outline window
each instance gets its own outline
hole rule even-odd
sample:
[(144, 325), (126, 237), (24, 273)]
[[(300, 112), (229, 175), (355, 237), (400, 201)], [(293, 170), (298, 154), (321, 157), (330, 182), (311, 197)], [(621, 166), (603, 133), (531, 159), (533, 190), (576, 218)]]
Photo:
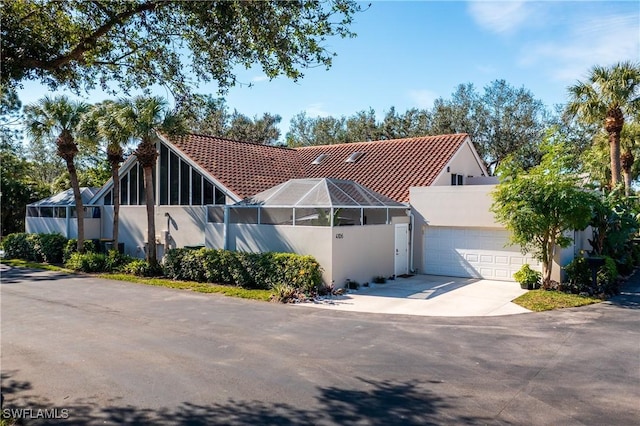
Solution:
[(130, 184), (129, 195), (130, 205), (138, 205), (138, 169), (137, 164), (129, 171), (129, 180)]
[(350, 163), (354, 163), (358, 161), (364, 154), (365, 153), (359, 152), (353, 152), (345, 161), (345, 162)]
[(202, 177), (197, 171), (192, 169), (192, 175), (191, 179), (192, 187), (192, 205), (202, 205)]
[(121, 205), (128, 205), (129, 203), (128, 192), (129, 185), (128, 184), (128, 174), (125, 175), (120, 178), (120, 201)]
[(40, 210), (40, 217), (44, 217), (49, 218), (53, 217), (53, 207), (41, 207)]
[(112, 190), (109, 190), (104, 197), (104, 205), (112, 205)]
[(310, 164), (315, 165), (319, 165), (330, 155), (322, 153), (324, 154), (321, 154)]
[[(158, 196), (160, 205), (203, 205), (226, 204), (226, 198), (225, 194), (187, 162), (165, 145), (160, 143), (160, 152), (158, 164), (159, 178), (159, 191)], [(139, 204), (145, 204), (144, 192), (140, 185), (139, 194)], [(138, 180), (141, 184), (142, 169), (138, 170)], [(156, 182), (154, 177), (154, 187)]]
[(459, 186), (463, 185), (463, 175), (453, 173), (452, 175), (451, 173), (451, 185), (454, 186)]
[(191, 167), (183, 161), (181, 159), (180, 164), (180, 205), (189, 205), (191, 193), (190, 188), (191, 180)]
[(39, 212), (38, 207), (27, 207), (27, 216), (30, 217), (39, 217)]
[(168, 205), (168, 163), (169, 153), (167, 147), (163, 144), (161, 144), (160, 151), (160, 184), (159, 205)]
[(66, 207), (55, 207), (54, 209), (55, 217), (58, 218), (66, 218)]
[(363, 157), (365, 153), (361, 152), (353, 152), (345, 161), (345, 162), (350, 163), (354, 163), (358, 161), (359, 159)]
[(177, 155), (172, 152), (170, 153), (169, 168), (169, 204), (174, 205), (179, 205), (179, 191), (180, 190), (179, 183), (179, 160)]

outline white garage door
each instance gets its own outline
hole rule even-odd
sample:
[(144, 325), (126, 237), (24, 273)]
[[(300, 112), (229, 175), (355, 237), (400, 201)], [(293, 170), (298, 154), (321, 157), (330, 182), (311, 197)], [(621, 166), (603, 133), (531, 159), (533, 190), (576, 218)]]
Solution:
[(507, 246), (508, 232), (504, 230), (442, 227), (427, 227), (424, 238), (425, 274), (480, 278), (513, 281), (513, 274), (520, 269), (524, 263), (529, 263), (533, 269), (539, 269), (539, 263), (529, 255), (525, 256), (520, 253), (519, 246)]

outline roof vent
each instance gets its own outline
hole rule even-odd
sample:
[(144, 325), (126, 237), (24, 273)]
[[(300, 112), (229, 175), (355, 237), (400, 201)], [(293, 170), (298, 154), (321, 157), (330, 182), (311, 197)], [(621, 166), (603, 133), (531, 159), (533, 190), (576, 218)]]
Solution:
[(345, 161), (345, 162), (350, 163), (354, 163), (358, 161), (365, 153), (361, 152), (353, 152)]
[(320, 154), (311, 164), (316, 165), (320, 165), (329, 155), (324, 153)]

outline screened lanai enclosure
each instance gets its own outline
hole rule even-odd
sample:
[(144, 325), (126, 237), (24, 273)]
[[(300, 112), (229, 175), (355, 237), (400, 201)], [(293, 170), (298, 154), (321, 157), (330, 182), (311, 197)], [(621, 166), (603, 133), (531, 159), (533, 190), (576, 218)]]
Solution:
[[(68, 238), (77, 238), (77, 217), (74, 197), (72, 188), (28, 205), (25, 220), (25, 229), (27, 233), (59, 233)], [(85, 239), (99, 239), (101, 234), (101, 206), (87, 205), (99, 188), (82, 187), (81, 194), (84, 206)]]
[[(313, 255), (323, 267), (325, 283), (341, 286), (347, 278), (351, 280), (370, 281), (373, 276), (391, 276), (397, 271), (396, 249), (406, 255), (401, 271), (408, 271), (408, 228), (409, 223), (408, 206), (373, 191), (353, 181), (326, 178), (318, 179), (296, 179), (290, 180), (233, 205), (207, 207), (207, 225), (205, 233), (205, 245), (210, 247), (251, 252), (277, 251)], [(396, 236), (398, 226), (407, 236), (398, 243)]]
[(390, 224), (392, 218), (406, 216), (407, 206), (369, 189), (353, 181), (325, 178), (316, 179), (296, 179), (290, 180), (231, 206), (209, 206), (209, 223), (224, 223), (226, 207), (228, 223), (304, 226), (342, 226)]

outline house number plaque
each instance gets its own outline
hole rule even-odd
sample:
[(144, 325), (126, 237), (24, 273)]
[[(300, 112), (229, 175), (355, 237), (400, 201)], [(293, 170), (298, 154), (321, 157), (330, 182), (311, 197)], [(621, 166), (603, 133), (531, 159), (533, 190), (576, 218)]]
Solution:
[(343, 239), (343, 234), (341, 233), (337, 233), (335, 236), (336, 239)]

